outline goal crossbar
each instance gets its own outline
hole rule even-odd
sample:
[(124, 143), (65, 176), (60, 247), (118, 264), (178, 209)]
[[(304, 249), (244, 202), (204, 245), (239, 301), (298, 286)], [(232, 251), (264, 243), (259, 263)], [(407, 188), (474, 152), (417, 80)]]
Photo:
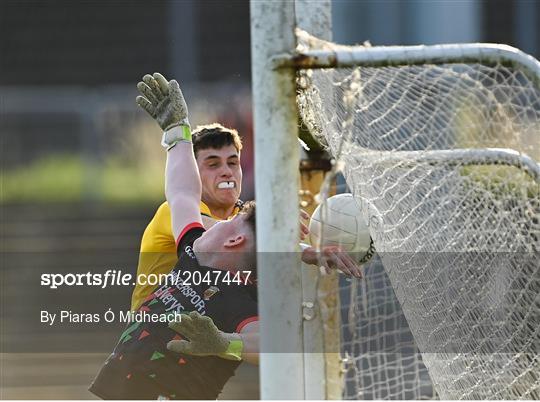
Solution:
[(275, 55), (272, 59), (273, 68), (319, 69), (342, 67), (375, 67), (405, 65), (471, 63), (481, 63), (490, 64), (499, 63), (516, 67), (529, 77), (536, 85), (540, 85), (540, 61), (516, 48), (506, 45), (483, 43), (474, 44), (458, 44), (403, 46), (379, 46), (375, 47), (357, 46), (343, 46), (330, 50), (318, 50), (300, 51), (293, 54), (285, 54)]

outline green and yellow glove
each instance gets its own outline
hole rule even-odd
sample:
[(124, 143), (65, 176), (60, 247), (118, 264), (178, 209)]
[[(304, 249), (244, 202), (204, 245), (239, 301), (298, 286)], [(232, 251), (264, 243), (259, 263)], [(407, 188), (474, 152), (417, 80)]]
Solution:
[(149, 114), (159, 125), (164, 132), (162, 140), (162, 146), (169, 147), (180, 141), (191, 141), (191, 135), (188, 117), (188, 108), (181, 90), (176, 80), (167, 81), (164, 76), (159, 73), (154, 73), (153, 75), (147, 74), (143, 77), (142, 81), (137, 84), (137, 88), (141, 94), (136, 97), (137, 104)]
[(190, 340), (176, 340), (170, 341), (167, 345), (168, 349), (175, 352), (180, 353), (198, 356), (217, 356), (229, 360), (240, 361), (243, 347), (243, 343), (238, 334), (226, 334), (220, 331), (215, 325), (210, 317), (202, 316), (196, 312), (192, 312), (182, 316), (181, 322), (173, 321), (169, 322), (169, 327)]

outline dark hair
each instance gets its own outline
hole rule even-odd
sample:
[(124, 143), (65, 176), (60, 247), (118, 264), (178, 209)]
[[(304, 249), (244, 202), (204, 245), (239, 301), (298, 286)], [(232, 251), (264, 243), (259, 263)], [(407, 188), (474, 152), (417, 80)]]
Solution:
[(214, 149), (220, 149), (226, 146), (233, 145), (239, 153), (242, 149), (242, 141), (236, 130), (227, 128), (218, 123), (205, 125), (196, 127), (192, 134), (192, 140), (195, 157), (197, 157), (199, 151), (211, 148)]
[(250, 227), (252, 230), (254, 235), (256, 235), (256, 205), (255, 201), (248, 201), (243, 204), (241, 209), (239, 213), (243, 216), (245, 222), (249, 223)]
[[(257, 245), (256, 232), (256, 205), (255, 201), (249, 201), (244, 203), (239, 213), (243, 220), (248, 223), (251, 229), (253, 234), (254, 244), (254, 248), (250, 254), (250, 269), (253, 274), (253, 283), (256, 284), (258, 275), (257, 272), (257, 256), (256, 249)], [(256, 299), (256, 286), (250, 289), (255, 290), (254, 297)]]

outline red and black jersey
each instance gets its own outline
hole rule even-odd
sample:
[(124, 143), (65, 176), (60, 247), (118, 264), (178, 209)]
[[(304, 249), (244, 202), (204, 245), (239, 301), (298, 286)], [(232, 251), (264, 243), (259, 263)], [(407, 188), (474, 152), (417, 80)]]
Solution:
[[(102, 399), (216, 399), (227, 381), (233, 375), (239, 363), (217, 357), (200, 357), (175, 353), (165, 348), (168, 342), (175, 339), (182, 339), (180, 335), (169, 328), (167, 322), (133, 322), (128, 324), (113, 352), (106, 361), (91, 386), (90, 391)], [(216, 326), (224, 332), (240, 332), (243, 326), (257, 319), (257, 304), (248, 285), (234, 283), (218, 283), (211, 286), (207, 283), (187, 284), (179, 278), (181, 272), (188, 271), (192, 273), (199, 272), (202, 277), (209, 271), (217, 271), (213, 268), (200, 266), (192, 249), (194, 241), (205, 231), (198, 223), (188, 226), (180, 237), (178, 248), (179, 261), (169, 275), (173, 282), (161, 286), (145, 300), (138, 311), (154, 315), (197, 311), (212, 318)]]

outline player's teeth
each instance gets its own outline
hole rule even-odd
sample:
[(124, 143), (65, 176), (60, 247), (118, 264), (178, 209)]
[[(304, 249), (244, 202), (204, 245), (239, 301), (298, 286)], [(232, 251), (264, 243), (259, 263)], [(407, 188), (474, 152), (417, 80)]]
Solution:
[(234, 182), (222, 182), (218, 184), (218, 188), (221, 189), (225, 189), (234, 188)]

